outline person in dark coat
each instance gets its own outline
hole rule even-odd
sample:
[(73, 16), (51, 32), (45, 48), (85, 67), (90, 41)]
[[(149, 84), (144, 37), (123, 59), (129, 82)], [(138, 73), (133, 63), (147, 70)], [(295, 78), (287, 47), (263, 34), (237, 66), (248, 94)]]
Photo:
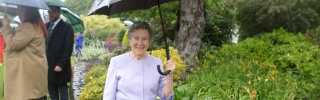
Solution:
[(61, 12), (61, 8), (56, 6), (52, 6), (48, 5), (51, 10), (48, 11), (49, 15), (50, 22), (46, 23), (46, 24), (48, 31), (48, 36), (46, 40), (46, 51), (49, 69), (48, 67), (48, 87), (49, 93), (51, 100), (59, 100), (59, 96), (61, 100), (68, 100), (68, 88), (67, 83), (71, 81), (71, 66), (70, 68), (71, 63), (70, 59), (73, 49), (74, 39), (74, 32), (71, 26), (65, 22), (60, 18)]

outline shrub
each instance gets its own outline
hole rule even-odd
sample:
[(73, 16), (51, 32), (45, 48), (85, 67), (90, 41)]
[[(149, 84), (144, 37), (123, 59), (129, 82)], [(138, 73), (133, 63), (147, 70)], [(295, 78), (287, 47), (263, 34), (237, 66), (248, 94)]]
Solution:
[(86, 44), (90, 44), (91, 41), (96, 40), (104, 41), (106, 37), (111, 36), (116, 36), (121, 30), (125, 29), (125, 27), (123, 23), (121, 22), (119, 18), (109, 18), (106, 16), (96, 15), (92, 15), (94, 16), (81, 16), (82, 20), (83, 18), (85, 28), (86, 30), (84, 34), (85, 40), (89, 40), (87, 41), (88, 43)]
[(101, 100), (103, 95), (104, 86), (106, 77), (107, 70), (102, 66), (96, 66), (92, 68), (91, 68), (87, 73), (85, 77), (86, 85), (84, 86), (84, 90), (82, 92), (80, 96), (80, 100)]
[(117, 34), (117, 40), (118, 42), (122, 42), (124, 35), (125, 37), (126, 31), (129, 29), (124, 28)]
[[(224, 45), (213, 54), (207, 53), (202, 59), (202, 66), (200, 70), (189, 77), (183, 86), (187, 86), (188, 92), (183, 94), (198, 94), (185, 96), (189, 98), (206, 99), (270, 99), (282, 100), (285, 99), (319, 99), (320, 97), (319, 93), (320, 79), (320, 69), (319, 65), (320, 57), (319, 59), (320, 54), (317, 46), (313, 44), (301, 34), (296, 35), (292, 33), (289, 33), (282, 29), (263, 35), (261, 37), (249, 38), (235, 45)], [(179, 90), (175, 89), (175, 94), (180, 93)], [(179, 97), (178, 100), (185, 97)]]
[(205, 13), (207, 17), (205, 17), (205, 26), (202, 41), (202, 43), (206, 43), (210, 45), (221, 46), (225, 43), (230, 43), (231, 41), (231, 36), (235, 33), (231, 30), (235, 29), (235, 25), (237, 21), (235, 21), (235, 11), (233, 10), (234, 6), (231, 4), (234, 4), (227, 1), (229, 0), (204, 0), (205, 2)]
[(308, 30), (305, 34), (306, 37), (314, 43), (318, 45), (320, 47), (319, 43), (320, 39), (320, 27), (317, 28), (312, 30)]
[(95, 41), (97, 42), (93, 42), (88, 46), (84, 46), (82, 50), (82, 54), (83, 56), (79, 59), (82, 60), (86, 61), (94, 59), (98, 59), (98, 57), (108, 52), (103, 48), (102, 44), (103, 46), (104, 44), (104, 42), (102, 41)]
[(92, 81), (97, 79), (107, 73), (107, 69), (100, 65), (98, 66), (96, 66), (92, 68), (86, 73), (85, 80), (86, 83), (92, 82)]
[(310, 5), (315, 5), (309, 2), (316, 1), (320, 2), (317, 0), (278, 0), (274, 1), (262, 0), (235, 0), (238, 5), (236, 6), (238, 11), (237, 16), (238, 25), (240, 26), (239, 31), (240, 35), (239, 39), (242, 40), (248, 37), (252, 37), (256, 35), (262, 34), (266, 32), (271, 32), (275, 29), (282, 27), (290, 32), (294, 32), (296, 33), (301, 32), (305, 32), (309, 29), (316, 28), (319, 24), (320, 20), (319, 15), (314, 7), (310, 7)]
[[(180, 75), (186, 71), (186, 66), (187, 66), (186, 64), (181, 58), (178, 53), (177, 49), (175, 49), (172, 47), (169, 48), (170, 55), (170, 59), (174, 61), (176, 65), (175, 68), (176, 66), (174, 74), (174, 80), (177, 81), (180, 79)], [(161, 49), (157, 50), (153, 50), (149, 52), (152, 55), (161, 59), (162, 60), (164, 69), (165, 69), (165, 65), (167, 60), (166, 55), (165, 49)]]

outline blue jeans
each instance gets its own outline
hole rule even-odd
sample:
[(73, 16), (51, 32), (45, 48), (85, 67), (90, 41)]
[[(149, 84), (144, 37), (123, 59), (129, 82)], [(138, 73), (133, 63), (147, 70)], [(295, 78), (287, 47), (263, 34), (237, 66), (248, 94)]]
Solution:
[(81, 52), (82, 50), (82, 45), (79, 45), (78, 47), (78, 44), (75, 48), (77, 53), (78, 52)]
[(48, 89), (51, 100), (59, 100), (59, 96), (60, 96), (60, 100), (68, 100), (68, 88), (67, 83), (61, 84), (51, 84), (49, 83), (48, 85)]

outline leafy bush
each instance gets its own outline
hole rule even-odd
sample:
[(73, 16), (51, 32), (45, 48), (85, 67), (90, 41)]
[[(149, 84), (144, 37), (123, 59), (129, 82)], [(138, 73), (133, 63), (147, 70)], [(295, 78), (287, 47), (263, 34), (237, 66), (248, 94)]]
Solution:
[(305, 36), (314, 43), (317, 44), (318, 44), (319, 48), (320, 46), (319, 44), (320, 40), (320, 27), (319, 27), (316, 29), (310, 30), (305, 33)]
[[(297, 99), (319, 99), (320, 83), (320, 66), (318, 66), (320, 62), (320, 54), (317, 46), (313, 44), (301, 34), (296, 35), (292, 33), (289, 33), (282, 29), (281, 29), (272, 33), (253, 38), (249, 38), (235, 45), (224, 45), (213, 54), (208, 53), (202, 57), (202, 66), (200, 70), (189, 77), (183, 86), (176, 86), (176, 88), (184, 88), (186, 92), (181, 92), (181, 90), (175, 89), (175, 95), (184, 95), (188, 94), (188, 96), (181, 96), (176, 98), (179, 99), (185, 98), (210, 99), (265, 99), (269, 100)], [(190, 95), (192, 94), (198, 94), (196, 95)]]
[(129, 30), (125, 28), (123, 29), (117, 34), (117, 39), (116, 37), (117, 41), (118, 42), (122, 42), (124, 36), (125, 36), (127, 30)]
[(89, 41), (90, 42), (93, 40), (97, 40), (104, 41), (106, 37), (111, 36), (116, 36), (121, 30), (125, 29), (125, 27), (122, 22), (121, 22), (119, 18), (109, 18), (106, 16), (97, 15), (94, 15), (90, 16), (81, 16), (82, 20), (83, 19), (86, 30), (84, 34), (85, 39), (89, 40), (87, 41), (90, 45)]
[[(187, 67), (186, 63), (183, 61), (179, 55), (178, 51), (172, 47), (169, 48), (170, 55), (170, 59), (174, 61), (176, 65), (175, 71), (174, 74), (174, 81), (178, 81), (180, 79), (180, 75), (186, 71), (186, 67)], [(165, 69), (165, 65), (167, 61), (165, 49), (161, 49), (157, 50), (153, 50), (150, 52), (149, 53), (154, 56), (160, 58), (162, 60), (164, 69)]]
[(103, 95), (104, 86), (106, 77), (107, 70), (102, 66), (96, 66), (92, 68), (91, 68), (87, 73), (85, 77), (86, 85), (84, 86), (84, 90), (82, 92), (80, 96), (80, 100), (101, 100)]
[(92, 42), (89, 46), (84, 46), (82, 50), (82, 54), (83, 56), (79, 59), (82, 60), (86, 61), (94, 59), (98, 59), (98, 57), (102, 55), (107, 53), (107, 49), (106, 51), (103, 47), (104, 43), (103, 41), (94, 41), (96, 42)]
[(240, 27), (239, 31), (240, 35), (240, 41), (248, 37), (252, 37), (256, 35), (262, 34), (266, 32), (271, 32), (275, 29), (282, 27), (290, 32), (294, 32), (296, 33), (301, 32), (305, 32), (309, 29), (315, 28), (319, 25), (320, 21), (319, 14), (317, 12), (315, 7), (310, 7), (310, 5), (315, 5), (310, 2), (315, 1), (319, 2), (319, 0), (275, 0), (271, 1), (267, 0), (235, 0), (237, 4), (237, 20)]
[(93, 81), (99, 78), (108, 72), (106, 72), (107, 68), (106, 70), (103, 66), (99, 65), (100, 66), (96, 66), (90, 69), (86, 74), (85, 78), (85, 82), (88, 83)]
[(205, 26), (202, 41), (204, 43), (206, 43), (210, 45), (221, 46), (225, 43), (230, 43), (231, 41), (231, 36), (234, 34), (232, 30), (235, 29), (235, 12), (233, 9), (234, 6), (229, 2), (226, 1), (228, 0), (204, 0), (205, 2), (206, 15), (207, 17), (205, 19)]

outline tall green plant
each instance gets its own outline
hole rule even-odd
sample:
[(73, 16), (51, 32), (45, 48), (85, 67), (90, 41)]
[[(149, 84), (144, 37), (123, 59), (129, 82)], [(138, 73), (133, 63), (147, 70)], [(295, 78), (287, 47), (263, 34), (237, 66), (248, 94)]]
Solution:
[(95, 41), (91, 41), (89, 45), (85, 45), (82, 50), (82, 54), (83, 56), (79, 59), (82, 60), (86, 61), (91, 60), (98, 59), (98, 57), (102, 55), (107, 53), (107, 50), (104, 49), (104, 45), (105, 43), (106, 42), (97, 40)]
[(90, 40), (86, 42), (90, 42), (96, 40), (104, 41), (108, 36), (117, 36), (117, 35), (121, 30), (125, 28), (124, 24), (121, 22), (119, 18), (109, 18), (106, 16), (96, 15), (92, 15), (94, 16), (81, 16), (84, 22), (84, 25), (86, 29), (86, 33), (85, 31), (84, 35), (90, 37)]
[(79, 15), (87, 15), (87, 14), (91, 7), (94, 1), (95, 0), (64, 0), (70, 10), (74, 12)]
[[(202, 65), (199, 71), (190, 76), (184, 86), (188, 86), (187, 91), (191, 91), (184, 94), (190, 94), (186, 97), (193, 98), (191, 94), (197, 94), (195, 98), (202, 99), (269, 99), (273, 100), (294, 99), (319, 99), (320, 97), (318, 92), (320, 87), (320, 69), (319, 65), (320, 57), (319, 59), (320, 54), (317, 45), (312, 44), (310, 41), (301, 34), (296, 35), (292, 33), (288, 33), (283, 28), (272, 33), (253, 38), (249, 38), (235, 45), (224, 45), (211, 55), (208, 51), (202, 58)], [(178, 89), (174, 92), (180, 93)], [(176, 99), (182, 99), (183, 97)]]
[(216, 1), (209, 0), (205, 0), (206, 16), (206, 26), (204, 31), (203, 42), (209, 45), (221, 46), (222, 44), (231, 42), (231, 37), (234, 33), (235, 32), (231, 31), (235, 29), (235, 11), (233, 5), (225, 0), (214, 0)]

